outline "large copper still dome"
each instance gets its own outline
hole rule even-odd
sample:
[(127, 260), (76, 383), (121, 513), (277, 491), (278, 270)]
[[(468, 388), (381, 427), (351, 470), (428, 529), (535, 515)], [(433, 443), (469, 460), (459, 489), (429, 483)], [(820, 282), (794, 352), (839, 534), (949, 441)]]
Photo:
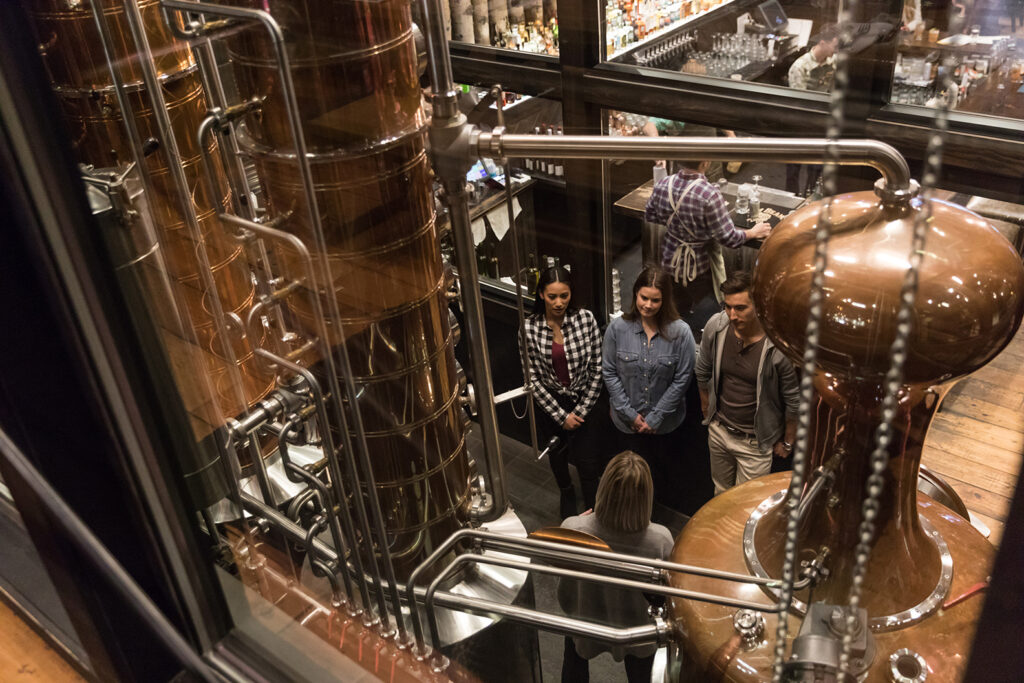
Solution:
[[(1024, 271), (1019, 254), (988, 221), (957, 205), (932, 199), (925, 252), (922, 260), (907, 362), (904, 369), (906, 384), (937, 383), (960, 377), (981, 367), (1008, 343), (1020, 322), (1024, 289)], [(907, 269), (914, 221), (923, 209), (922, 199), (884, 203), (871, 191), (836, 196), (830, 213), (834, 228), (830, 239), (824, 293), (824, 307), (818, 363), (822, 370), (853, 381), (880, 381), (889, 368), (889, 347), (894, 337), (902, 283)], [(803, 352), (814, 251), (814, 230), (827, 203), (821, 200), (797, 211), (779, 224), (759, 252), (754, 278), (754, 301), (767, 334), (797, 363)]]
[[(915, 490), (922, 446), (931, 419), (954, 381), (986, 364), (1011, 340), (1024, 314), (1024, 268), (1016, 251), (988, 222), (967, 210), (947, 202), (861, 191), (833, 199), (814, 399), (805, 409), (812, 411), (806, 493), (827, 470), (831, 483), (807, 505), (798, 529), (797, 560), (809, 560), (826, 548), (829, 574), (809, 591), (798, 591), (789, 618), (789, 639), (795, 636), (808, 601), (847, 604), (866, 482), (883, 393), (915, 221), (925, 212), (927, 230), (901, 391), (862, 599), (877, 650), (859, 670), (867, 681), (890, 681), (889, 658), (907, 648), (924, 660), (929, 681), (958, 681), (962, 675), (982, 600), (968, 599), (947, 610), (942, 607), (986, 580), (993, 553), (991, 545), (967, 522)], [(780, 577), (785, 539), (787, 473), (751, 481), (720, 494), (697, 513), (677, 540), (672, 560), (754, 575)], [(827, 204), (823, 200), (800, 209), (780, 223), (761, 248), (753, 279), (753, 300), (769, 338), (799, 366), (804, 349), (814, 263), (815, 231)], [(733, 625), (734, 609), (675, 598), (672, 611), (691, 666), (708, 680), (762, 681), (771, 678), (776, 617), (770, 614), (760, 642), (742, 641)], [(775, 603), (774, 591), (674, 574), (673, 586)]]

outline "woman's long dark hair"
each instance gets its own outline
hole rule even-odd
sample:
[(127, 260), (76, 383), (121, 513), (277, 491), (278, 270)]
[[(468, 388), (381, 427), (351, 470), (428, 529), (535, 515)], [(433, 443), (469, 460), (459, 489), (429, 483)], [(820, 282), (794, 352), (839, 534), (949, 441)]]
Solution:
[(631, 310), (623, 314), (623, 318), (630, 321), (637, 320), (641, 318), (636, 302), (639, 290), (645, 287), (652, 287), (658, 289), (662, 296), (662, 304), (655, 318), (659, 333), (667, 337), (667, 328), (673, 321), (681, 319), (674, 305), (671, 280), (670, 276), (663, 270), (655, 266), (647, 266), (641, 272), (633, 285), (633, 297)]
[(541, 272), (535, 291), (535, 298), (533, 306), (532, 313), (542, 315), (546, 314), (546, 309), (543, 297), (544, 291), (548, 285), (555, 282), (559, 282), (568, 285), (570, 292), (570, 299), (567, 306), (566, 313), (568, 314), (576, 311), (578, 307), (574, 294), (571, 272), (562, 266), (555, 266), (546, 269)]

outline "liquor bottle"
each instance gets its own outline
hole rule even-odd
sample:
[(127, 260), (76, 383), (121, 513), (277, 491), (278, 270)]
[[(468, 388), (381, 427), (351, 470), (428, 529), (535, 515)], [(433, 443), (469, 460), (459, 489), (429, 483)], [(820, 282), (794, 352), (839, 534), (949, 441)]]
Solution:
[(481, 276), (489, 276), (490, 263), (482, 244), (477, 249), (477, 260), (478, 274)]
[(528, 257), (528, 262), (527, 281), (526, 285), (532, 293), (536, 290), (540, 277), (540, 271), (537, 267), (536, 262), (536, 256), (531, 252)]
[[(534, 160), (534, 166), (535, 174), (546, 174), (546, 160), (542, 157), (536, 157)], [(535, 128), (535, 134), (542, 136), (546, 135), (547, 124), (541, 124)]]
[[(545, 169), (547, 174), (553, 176), (555, 175), (555, 159), (550, 158), (546, 160), (546, 167)], [(554, 135), (554, 125), (548, 127), (547, 131), (547, 135), (552, 136)]]
[[(560, 178), (564, 177), (564, 169), (563, 160), (559, 158), (555, 160), (554, 173), (555, 177)], [(557, 135), (562, 137), (563, 133), (561, 125), (557, 129)]]

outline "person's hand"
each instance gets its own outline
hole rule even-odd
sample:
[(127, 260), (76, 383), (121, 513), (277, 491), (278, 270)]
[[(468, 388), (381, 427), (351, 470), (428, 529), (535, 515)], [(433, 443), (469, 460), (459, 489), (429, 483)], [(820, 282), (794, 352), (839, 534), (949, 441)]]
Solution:
[(649, 426), (643, 416), (638, 414), (633, 423), (633, 428), (636, 433), (643, 434), (649, 434), (655, 431)]
[(746, 231), (747, 240), (766, 238), (771, 232), (771, 227), (769, 223), (765, 222), (761, 222), (753, 226), (753, 227)]
[(584, 419), (573, 413), (569, 413), (562, 426), (564, 430), (571, 431), (577, 429), (584, 423)]
[(638, 414), (636, 415), (631, 426), (634, 432), (639, 433), (643, 433), (643, 428), (648, 426), (647, 425), (642, 415)]
[(773, 445), (773, 454), (777, 457), (785, 459), (785, 458), (789, 458), (792, 453), (792, 447), (791, 445), (787, 448), (784, 441), (780, 440)]

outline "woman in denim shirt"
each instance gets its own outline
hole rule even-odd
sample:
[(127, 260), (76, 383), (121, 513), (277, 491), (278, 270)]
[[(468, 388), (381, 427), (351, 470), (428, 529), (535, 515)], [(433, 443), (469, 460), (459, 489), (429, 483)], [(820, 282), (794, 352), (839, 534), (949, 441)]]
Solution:
[(664, 462), (682, 449), (672, 434), (682, 423), (686, 413), (685, 396), (692, 378), (695, 359), (695, 344), (690, 328), (681, 320), (673, 304), (671, 280), (665, 272), (651, 265), (642, 271), (634, 284), (632, 310), (612, 322), (607, 328), (602, 353), (602, 371), (611, 406), (611, 417), (622, 437), (621, 449), (637, 451), (649, 464), (656, 483), (656, 497), (662, 504), (671, 504), (667, 496), (674, 487), (666, 480)]

